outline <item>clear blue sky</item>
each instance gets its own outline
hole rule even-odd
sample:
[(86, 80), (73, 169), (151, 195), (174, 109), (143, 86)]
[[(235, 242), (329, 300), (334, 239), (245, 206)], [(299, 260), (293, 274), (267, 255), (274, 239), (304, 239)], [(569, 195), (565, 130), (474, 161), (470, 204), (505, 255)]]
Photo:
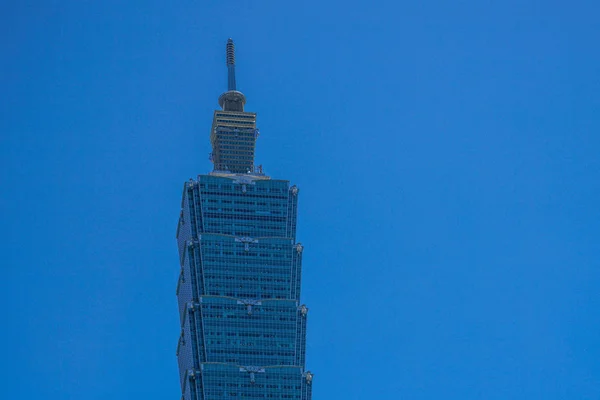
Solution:
[(107, 1), (5, 1), (0, 7), (0, 161), (1, 264), (0, 397), (8, 399), (179, 399), (179, 387), (175, 351), (179, 331), (175, 289), (179, 267), (174, 237), (183, 181), (209, 170), (209, 130), (218, 95), (225, 89), (224, 45), (229, 36), (237, 41), (238, 85), (248, 98), (247, 110), (259, 112), (258, 160), (273, 177), (289, 179), (300, 186), (299, 238), (305, 245), (303, 297), (309, 308), (308, 365), (315, 374), (314, 399), (598, 399), (600, 395), (600, 54), (600, 6), (597, 1), (510, 0), (500, 1), (255, 1), (185, 2)]

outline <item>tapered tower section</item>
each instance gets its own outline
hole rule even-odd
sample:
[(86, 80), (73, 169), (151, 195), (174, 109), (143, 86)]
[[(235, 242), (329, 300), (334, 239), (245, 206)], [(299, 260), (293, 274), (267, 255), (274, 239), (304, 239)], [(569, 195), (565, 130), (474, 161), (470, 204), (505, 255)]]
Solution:
[(215, 111), (211, 132), (213, 172), (185, 182), (177, 233), (181, 271), (177, 287), (181, 330), (177, 351), (183, 400), (240, 399), (311, 399), (312, 374), (305, 369), (306, 325), (308, 309), (300, 300), (302, 257), (304, 248), (296, 239), (296, 221), (299, 189), (285, 180), (272, 179), (254, 164), (254, 149), (257, 136), (256, 113), (244, 112), (245, 96), (236, 89), (234, 44), (230, 38), (226, 45), (227, 91), (218, 98), (222, 110)]
[(213, 122), (211, 130), (211, 137), (212, 150), (210, 158), (214, 165), (214, 171), (218, 171), (230, 173), (253, 173), (256, 169), (254, 163), (255, 146), (258, 133), (256, 126), (256, 114), (244, 111), (246, 100), (245, 96), (236, 88), (235, 65), (235, 49), (233, 41), (229, 38), (226, 48), (226, 62), (228, 73), (227, 86), (228, 90), (219, 97), (219, 105), (223, 108), (214, 112)]

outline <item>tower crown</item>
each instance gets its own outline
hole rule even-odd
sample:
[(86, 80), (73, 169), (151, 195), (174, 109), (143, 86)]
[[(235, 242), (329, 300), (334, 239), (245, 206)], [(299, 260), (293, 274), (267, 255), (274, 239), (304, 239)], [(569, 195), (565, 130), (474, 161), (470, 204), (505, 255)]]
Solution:
[(228, 72), (227, 83), (228, 90), (219, 97), (219, 104), (223, 109), (215, 111), (211, 133), (212, 152), (210, 154), (210, 159), (214, 165), (214, 172), (222, 172), (238, 174), (257, 173), (262, 174), (262, 168), (254, 166), (255, 147), (258, 131), (256, 127), (256, 113), (244, 112), (245, 96), (236, 88), (235, 69), (235, 47), (231, 37), (226, 44), (226, 64)]

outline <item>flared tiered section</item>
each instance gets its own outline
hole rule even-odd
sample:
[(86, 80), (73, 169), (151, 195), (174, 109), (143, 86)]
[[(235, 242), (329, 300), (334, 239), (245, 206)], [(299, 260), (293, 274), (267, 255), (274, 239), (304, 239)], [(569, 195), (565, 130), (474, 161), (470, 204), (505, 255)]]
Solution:
[(181, 270), (177, 291), (181, 324), (181, 335), (177, 351), (182, 389), (185, 399), (222, 399), (231, 397), (281, 399), (310, 399), (311, 374), (305, 370), (306, 321), (308, 308), (300, 303), (301, 271), (303, 246), (296, 242), (296, 221), (298, 189), (287, 181), (270, 179), (259, 175), (218, 174), (201, 176), (185, 184), (181, 213), (177, 233)]
[[(177, 233), (181, 271), (177, 289), (181, 327), (177, 351), (183, 400), (241, 399), (311, 399), (312, 375), (305, 367), (307, 307), (300, 302), (302, 256), (303, 246), (296, 241), (296, 220), (299, 189), (287, 181), (270, 179), (259, 170), (242, 171), (235, 168), (220, 168), (207, 175), (201, 175), (185, 184)], [(232, 146), (221, 149), (242, 152), (247, 144), (242, 133), (255, 131), (255, 113), (216, 111), (211, 140), (215, 154), (215, 145)], [(228, 61), (231, 57), (232, 43), (228, 43)], [(256, 135), (251, 137), (252, 154)]]

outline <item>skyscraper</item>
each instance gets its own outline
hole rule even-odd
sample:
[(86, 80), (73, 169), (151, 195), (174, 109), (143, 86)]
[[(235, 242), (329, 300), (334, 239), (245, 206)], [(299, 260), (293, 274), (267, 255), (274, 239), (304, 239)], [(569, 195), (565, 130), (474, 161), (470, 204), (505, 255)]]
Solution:
[(244, 111), (246, 97), (236, 89), (234, 44), (230, 38), (226, 46), (226, 63), (228, 71), (228, 90), (219, 97), (220, 110), (215, 111), (210, 136), (212, 147), (210, 157), (215, 169), (184, 184), (177, 234), (181, 271), (177, 287), (181, 332), (177, 349), (183, 400), (244, 399), (311, 399), (312, 374), (305, 369), (306, 325), (308, 308), (300, 302), (302, 253), (304, 247), (296, 241), (296, 220), (299, 189), (285, 180), (272, 179), (254, 164), (255, 143), (258, 136), (255, 113)]

